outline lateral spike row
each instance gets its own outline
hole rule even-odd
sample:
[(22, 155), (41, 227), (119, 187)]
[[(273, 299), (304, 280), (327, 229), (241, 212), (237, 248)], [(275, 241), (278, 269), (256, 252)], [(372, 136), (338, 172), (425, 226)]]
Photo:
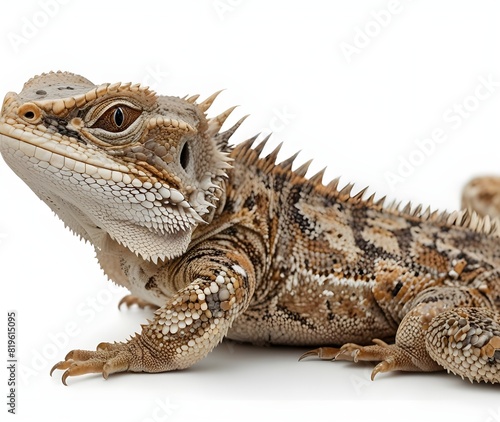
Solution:
[(252, 149), (252, 147), (259, 135), (258, 134), (242, 142), (235, 147), (246, 151), (247, 150)]
[(349, 197), (351, 196), (351, 192), (354, 186), (354, 183), (349, 183), (343, 187), (339, 192), (340, 195)]
[(456, 212), (455, 210), (456, 216), (456, 220), (454, 224), (455, 225), (465, 227), (469, 227), (471, 220), (471, 213), (466, 210), (457, 210)]
[(326, 185), (327, 188), (332, 190), (334, 191), (338, 191), (338, 185), (340, 181), (340, 177), (336, 177)]
[(451, 216), (454, 214), (452, 210), (451, 212), (444, 210), (446, 211), (441, 212), (438, 217), (437, 220), (441, 222), (445, 222), (445, 223), (451, 218), (455, 218), (456, 220), (456, 212), (454, 216)]
[(394, 200), (387, 206), (387, 210), (394, 212), (397, 212), (399, 210), (401, 203), (402, 202), (396, 202), (398, 201)]
[(265, 157), (265, 160), (268, 164), (266, 171), (270, 171), (275, 165), (279, 152), (281, 149), (283, 144), (282, 142), (277, 145), (277, 146), (272, 152)]
[(232, 154), (233, 157), (238, 160), (242, 163), (246, 163), (248, 165), (256, 163), (259, 159), (259, 156), (254, 152), (253, 145), (257, 139), (258, 135), (256, 135), (251, 138), (236, 146), (235, 149), (235, 153)]
[(297, 168), (294, 172), (297, 175), (304, 178), (312, 162), (312, 160), (309, 160)]
[(480, 218), (482, 217), (478, 215), (478, 222), (477, 226), (475, 230), (480, 233), (484, 233), (484, 226), (485, 222), (484, 218)]
[(410, 200), (405, 206), (402, 211), (402, 213), (407, 214), (411, 214), (411, 211), (412, 205)]
[(326, 171), (326, 167), (322, 169), (314, 175), (309, 178), (310, 182), (311, 182), (314, 184), (322, 184), (323, 179), (325, 171)]
[(297, 152), (287, 159), (286, 159), (279, 164), (282, 169), (287, 171), (291, 171), (293, 164), (295, 160), (300, 152), (299, 150), (298, 152)]
[(428, 220), (433, 221), (433, 222), (439, 219), (441, 214), (440, 214), (438, 210), (435, 210), (431, 212), (428, 218)]
[(489, 215), (485, 215), (483, 218), (483, 232), (488, 234), (489, 233), (491, 232), (491, 226), (492, 228), (491, 220)]
[(269, 134), (265, 136), (265, 137), (255, 148), (254, 146), (254, 151), (260, 156), (265, 146), (269, 140), (271, 136), (271, 134)]
[(373, 205), (374, 203), (375, 193), (373, 193), (370, 197), (366, 199), (366, 203), (369, 205)]
[(388, 197), (384, 196), (378, 200), (375, 204), (377, 207), (384, 207), (385, 202), (387, 198)]
[(427, 220), (429, 219), (431, 214), (431, 209), (429, 205), (421, 215), (421, 217), (423, 220)]
[(473, 210), (471, 214), (470, 212), (470, 219), (469, 228), (473, 229), (471, 230), (477, 230), (479, 227), (480, 222), (481, 224), (481, 220), (478, 214), (474, 211)]
[(411, 215), (416, 217), (420, 217), (421, 215), (421, 211), (423, 207), (422, 204), (418, 204), (416, 208), (412, 211)]
[(368, 186), (366, 186), (366, 187), (362, 189), (356, 194), (352, 197), (354, 200), (358, 201), (362, 200), (362, 199), (364, 195), (368, 189)]
[(396, 201), (393, 199), (386, 207), (387, 210), (389, 211), (393, 211), (395, 206)]

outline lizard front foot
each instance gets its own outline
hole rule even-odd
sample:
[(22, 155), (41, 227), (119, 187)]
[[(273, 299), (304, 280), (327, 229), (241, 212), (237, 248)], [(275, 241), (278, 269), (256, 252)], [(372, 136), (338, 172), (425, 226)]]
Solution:
[(138, 297), (133, 295), (126, 295), (119, 301), (118, 305), (118, 309), (120, 309), (123, 304), (125, 304), (127, 308), (131, 308), (133, 305), (137, 305), (140, 309), (144, 309), (147, 307), (149, 307), (155, 310), (159, 308), (158, 306), (153, 304)]
[(50, 374), (51, 376), (55, 370), (65, 370), (62, 376), (62, 383), (67, 386), (66, 380), (70, 376), (75, 376), (94, 373), (102, 373), (103, 378), (107, 379), (110, 374), (120, 372), (131, 370), (137, 363), (137, 355), (130, 343), (117, 343), (113, 344), (107, 343), (102, 343), (98, 345), (96, 351), (80, 350), (75, 350), (71, 351), (66, 355), (65, 360), (59, 362), (52, 367)]

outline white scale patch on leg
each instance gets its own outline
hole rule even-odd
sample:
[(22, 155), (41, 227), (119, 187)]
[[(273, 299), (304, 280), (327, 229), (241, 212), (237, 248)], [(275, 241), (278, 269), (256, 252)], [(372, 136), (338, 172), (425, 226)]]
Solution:
[(242, 275), (243, 277), (247, 277), (247, 273), (246, 272), (241, 266), (237, 265), (233, 265), (232, 268), (236, 273)]

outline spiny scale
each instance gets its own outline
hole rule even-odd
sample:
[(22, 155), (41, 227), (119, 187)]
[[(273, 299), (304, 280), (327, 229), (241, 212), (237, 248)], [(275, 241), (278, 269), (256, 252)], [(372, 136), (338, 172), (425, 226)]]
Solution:
[(296, 153), (287, 159), (286, 159), (279, 164), (282, 169), (286, 171), (291, 171), (292, 169), (293, 164), (295, 160), (299, 154), (299, 152), (296, 152)]
[(197, 106), (202, 112), (206, 112), (211, 106), (217, 97), (222, 91), (223, 90), (219, 90), (197, 105)]
[(309, 160), (304, 163), (294, 171), (294, 173), (302, 177), (305, 177), (308, 170), (313, 160), (311, 160), (313, 159)]
[(309, 178), (310, 181), (315, 184), (322, 184), (323, 179), (325, 171), (326, 171), (326, 167), (322, 169), (317, 173)]
[(208, 125), (207, 135), (209, 136), (213, 136), (218, 133), (221, 128), (226, 120), (229, 116), (234, 110), (237, 106), (233, 106), (228, 109), (222, 113), (208, 120)]

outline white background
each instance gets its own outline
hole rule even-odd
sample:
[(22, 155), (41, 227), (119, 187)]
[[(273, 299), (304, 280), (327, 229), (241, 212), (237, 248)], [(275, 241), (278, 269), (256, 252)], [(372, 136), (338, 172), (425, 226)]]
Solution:
[[(227, 89), (213, 107), (213, 114), (239, 103), (230, 123), (245, 114), (251, 115), (232, 140), (237, 143), (256, 133), (274, 131), (271, 148), (283, 140), (282, 159), (300, 149), (299, 162), (314, 158), (313, 171), (328, 166), (326, 180), (342, 174), (342, 182), (355, 181), (358, 189), (370, 184), (371, 192), (449, 210), (459, 207), (460, 187), (475, 174), (499, 172), (500, 99), (499, 4), (494, 1), (310, 1), (306, 2), (222, 0), (114, 2), (30, 0), (3, 3), (0, 18), (1, 93), (20, 90), (24, 81), (38, 73), (59, 69), (80, 73), (96, 83), (121, 81), (144, 82), (159, 92), (172, 95), (201, 94), (202, 98), (221, 88)], [(420, 420), (427, 414), (452, 419), (487, 422), (500, 420), (499, 386), (472, 385), (448, 374), (382, 374), (373, 382), (369, 381), (371, 366), (296, 360), (305, 349), (262, 348), (224, 343), (192, 369), (176, 373), (112, 375), (106, 382), (98, 375), (69, 379), (69, 387), (62, 386), (59, 373), (49, 378), (49, 368), (73, 348), (94, 348), (101, 341), (125, 340), (151, 313), (134, 310), (117, 310), (116, 303), (126, 293), (113, 287), (100, 272), (91, 247), (74, 238), (22, 182), (0, 160), (0, 241), (1, 323), (6, 328), (6, 310), (18, 311), (19, 388), (17, 420), (28, 421), (47, 417), (54, 421), (118, 420), (123, 421), (189, 420), (194, 417), (209, 420), (284, 420), (368, 418), (390, 420)], [(428, 148), (428, 156), (418, 152), (416, 140), (428, 138), (436, 128), (446, 133), (446, 141)], [(395, 186), (387, 181), (387, 171), (402, 177)], [(488, 89), (479, 87), (481, 78), (493, 81)], [(402, 160), (413, 158), (413, 165), (398, 169)], [(7, 372), (1, 384), (3, 398), (7, 394)], [(468, 117), (459, 117), (454, 108), (465, 107)]]

